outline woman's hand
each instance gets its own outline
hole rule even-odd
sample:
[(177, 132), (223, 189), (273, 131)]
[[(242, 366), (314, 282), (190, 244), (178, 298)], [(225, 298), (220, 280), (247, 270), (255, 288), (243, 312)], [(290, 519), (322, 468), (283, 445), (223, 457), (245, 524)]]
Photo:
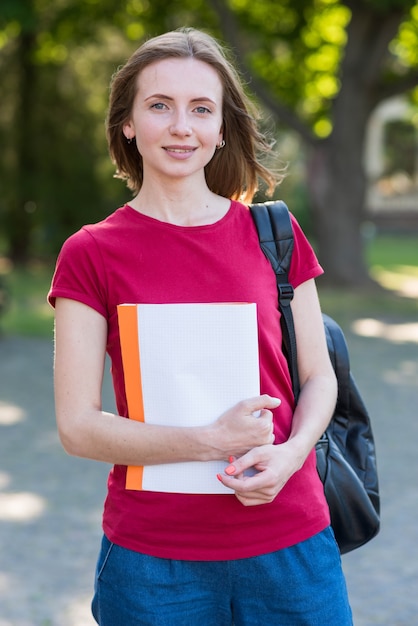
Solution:
[(273, 424), (273, 416), (270, 409), (274, 409), (280, 405), (280, 400), (267, 395), (263, 395), (241, 401), (220, 416), (213, 424), (208, 427), (208, 441), (213, 448), (214, 459), (228, 459), (231, 455), (241, 456), (254, 447), (270, 444), (274, 441)]
[(254, 448), (239, 458), (230, 458), (230, 464), (225, 470), (225, 474), (218, 475), (218, 479), (226, 486), (233, 489), (237, 498), (244, 506), (253, 506), (272, 502), (290, 478), (302, 465), (304, 460), (295, 449), (291, 441), (277, 445), (266, 445)]

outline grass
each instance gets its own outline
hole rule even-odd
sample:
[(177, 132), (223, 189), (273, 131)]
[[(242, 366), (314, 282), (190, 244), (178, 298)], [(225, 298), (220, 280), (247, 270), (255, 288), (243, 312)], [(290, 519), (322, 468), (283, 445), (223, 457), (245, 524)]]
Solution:
[(48, 304), (46, 299), (53, 272), (53, 267), (43, 263), (32, 263), (25, 268), (13, 269), (7, 261), (0, 259), (0, 277), (5, 288), (6, 298), (5, 313), (0, 318), (0, 329), (3, 334), (45, 337), (52, 337), (53, 327), (53, 310)]
[(390, 320), (417, 320), (418, 316), (418, 236), (379, 236), (370, 241), (367, 250), (367, 258), (371, 276), (381, 288), (353, 291), (334, 289), (322, 289), (319, 282), (319, 289), (322, 308), (341, 323), (348, 322), (359, 317), (366, 317)]
[[(359, 317), (371, 317), (380, 319), (407, 320), (418, 320), (418, 236), (380, 236), (370, 241), (367, 252), (371, 275), (384, 289), (361, 291), (352, 291), (322, 288), (319, 280), (319, 289), (322, 308), (341, 323), (348, 322)], [(52, 337), (53, 321), (53, 310), (47, 303), (46, 298), (53, 272), (53, 265), (34, 262), (24, 269), (15, 269), (4, 259), (0, 259), (0, 281), (5, 284), (8, 298), (5, 314), (0, 318), (0, 329), (3, 334), (48, 337)]]

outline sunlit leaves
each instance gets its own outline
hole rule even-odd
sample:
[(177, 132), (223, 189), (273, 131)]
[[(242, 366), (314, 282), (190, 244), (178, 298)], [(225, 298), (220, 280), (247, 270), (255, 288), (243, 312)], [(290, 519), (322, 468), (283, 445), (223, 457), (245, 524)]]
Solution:
[(321, 2), (316, 2), (305, 12), (308, 16), (308, 25), (302, 36), (307, 46), (312, 48), (317, 47), (323, 44), (328, 44), (338, 46), (343, 46), (346, 41), (346, 28), (350, 18), (350, 11), (343, 5), (335, 0), (321, 0)]
[(0, 51), (10, 42), (16, 38), (19, 34), (21, 30), (21, 27), (18, 21), (13, 20), (7, 24), (3, 30), (0, 30)]
[[(298, 113), (321, 138), (328, 135), (332, 128), (332, 108), (341, 88), (342, 62), (347, 44), (348, 28), (351, 18), (351, 9), (370, 18), (374, 11), (378, 20), (396, 18), (402, 9), (407, 17), (409, 8), (413, 7), (410, 19), (406, 19), (400, 30), (399, 36), (390, 45), (391, 55), (381, 51), (382, 57), (376, 70), (381, 72), (378, 78), (383, 81), (390, 77), (394, 80), (418, 64), (418, 3), (411, 0), (287, 0), (280, 2), (269, 0), (254, 2), (250, 0), (229, 0), (228, 4), (235, 11), (246, 37), (242, 49), (247, 51), (247, 60), (255, 74), (263, 78), (277, 98)], [(357, 44), (353, 40), (349, 43), (352, 47)], [(365, 63), (369, 61), (366, 51)]]
[(142, 23), (137, 21), (133, 21), (127, 25), (126, 30), (126, 34), (129, 40), (134, 41), (138, 41), (145, 36), (144, 28)]
[(415, 65), (418, 65), (418, 3), (411, 9), (411, 17), (400, 26), (399, 35), (392, 43), (391, 50), (401, 64), (407, 67)]
[(37, 62), (43, 64), (50, 63), (60, 65), (66, 61), (68, 57), (68, 50), (66, 46), (58, 42), (48, 33), (44, 32), (39, 35), (38, 40), (38, 46), (35, 57)]
[(312, 120), (313, 126), (317, 135), (324, 137), (331, 131), (331, 123), (326, 114), (330, 100), (337, 95), (340, 87), (339, 76), (340, 63), (346, 41), (346, 27), (350, 18), (350, 12), (335, 0), (322, 0), (317, 2), (306, 12), (308, 17), (307, 24), (301, 35), (303, 41), (306, 47), (304, 62), (305, 77), (302, 110), (307, 118)]
[(330, 134), (332, 130), (332, 126), (331, 121), (327, 118), (323, 117), (323, 118), (317, 120), (314, 125), (314, 131), (317, 136), (321, 138), (325, 138), (326, 137)]
[(280, 3), (275, 0), (267, 0), (260, 2), (255, 2), (252, 0), (230, 0), (230, 6), (237, 14), (242, 16), (246, 19), (248, 27), (253, 29), (258, 29), (265, 34), (269, 34), (285, 36), (288, 34), (292, 35), (297, 29), (301, 19), (301, 4), (306, 4), (306, 2), (295, 3), (290, 0), (282, 0)]
[(341, 58), (346, 40), (346, 28), (350, 15), (348, 9), (336, 0), (284, 0), (280, 2), (269, 0), (254, 2), (250, 0), (230, 0), (228, 4), (233, 9), (246, 37), (245, 41), (241, 41), (242, 49), (246, 51), (247, 61), (257, 76), (262, 77), (279, 99), (295, 110), (312, 126), (320, 123), (322, 136), (325, 132), (325, 124), (320, 121), (326, 118), (329, 103), (339, 91), (338, 75)]

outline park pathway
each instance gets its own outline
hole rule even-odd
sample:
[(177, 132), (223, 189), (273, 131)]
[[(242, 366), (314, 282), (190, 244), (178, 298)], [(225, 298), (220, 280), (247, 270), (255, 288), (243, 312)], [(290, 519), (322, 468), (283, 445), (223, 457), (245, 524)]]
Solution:
[[(93, 572), (101, 534), (100, 521), (108, 469), (106, 465), (68, 457), (60, 447), (55, 429), (52, 386), (52, 340), (0, 337), (0, 626), (93, 626), (89, 606), (92, 590)], [(364, 336), (348, 332), (353, 369), (372, 415), (377, 445), (382, 501), (382, 530), (378, 537), (362, 548), (343, 557), (356, 626), (416, 626), (418, 619), (418, 340), (417, 325), (405, 326), (390, 323), (377, 327), (358, 327)], [(113, 402), (107, 377), (104, 407), (113, 410)]]

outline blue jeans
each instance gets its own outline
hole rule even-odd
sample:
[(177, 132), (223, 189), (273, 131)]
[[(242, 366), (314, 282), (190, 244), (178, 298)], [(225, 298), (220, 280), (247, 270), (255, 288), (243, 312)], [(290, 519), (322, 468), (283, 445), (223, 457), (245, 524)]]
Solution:
[(339, 552), (331, 528), (326, 530), (299, 544), (267, 555), (232, 561), (184, 561), (156, 558), (131, 551), (112, 544), (104, 537), (96, 574), (95, 594), (92, 605), (93, 615), (100, 626), (227, 626), (274, 626), (352, 626), (352, 619)]

